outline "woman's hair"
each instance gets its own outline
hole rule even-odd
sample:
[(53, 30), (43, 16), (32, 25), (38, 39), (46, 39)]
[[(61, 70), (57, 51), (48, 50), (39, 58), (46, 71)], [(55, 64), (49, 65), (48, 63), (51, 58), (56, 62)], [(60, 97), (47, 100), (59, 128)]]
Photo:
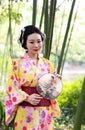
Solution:
[(28, 25), (30, 26), (26, 26), (22, 29), (24, 30), (21, 30), (21, 33), (19, 38), (19, 42), (24, 49), (27, 49), (26, 44), (27, 38), (30, 34), (37, 33), (41, 35), (42, 42), (43, 40), (44, 42), (45, 36), (38, 28), (33, 25)]

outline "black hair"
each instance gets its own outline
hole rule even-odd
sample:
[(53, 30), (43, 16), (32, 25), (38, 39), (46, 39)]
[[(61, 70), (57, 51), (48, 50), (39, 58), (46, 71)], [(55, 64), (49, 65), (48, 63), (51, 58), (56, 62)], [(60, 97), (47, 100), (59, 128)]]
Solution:
[(19, 38), (19, 42), (24, 49), (27, 49), (26, 44), (27, 39), (28, 35), (35, 33), (37, 33), (41, 35), (42, 42), (43, 40), (44, 42), (45, 36), (38, 28), (33, 25), (28, 25), (30, 26), (25, 26), (23, 29), (22, 31), (21, 29), (21, 33)]

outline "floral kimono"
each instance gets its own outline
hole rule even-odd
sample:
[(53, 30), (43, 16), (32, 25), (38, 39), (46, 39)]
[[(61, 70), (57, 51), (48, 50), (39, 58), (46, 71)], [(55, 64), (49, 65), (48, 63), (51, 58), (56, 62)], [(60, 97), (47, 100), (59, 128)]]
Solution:
[[(12, 64), (11, 74), (9, 76), (7, 82), (7, 87), (6, 89), (7, 95), (5, 99), (5, 105), (6, 121), (6, 125), (10, 125), (9, 124), (15, 116), (14, 125), (14, 129), (17, 130), (53, 130), (53, 116), (59, 117), (60, 115), (60, 111), (57, 100), (55, 99), (50, 100), (51, 105), (49, 106), (38, 106), (40, 107), (32, 106), (24, 106), (18, 105), (21, 103), (26, 100), (26, 99), (28, 96), (28, 94), (20, 88), (22, 87), (20, 86), (27, 86), (27, 87), (31, 85), (31, 87), (33, 87), (37, 85), (37, 78), (41, 75), (45, 73), (55, 73), (55, 71), (53, 65), (46, 59), (42, 57), (38, 57), (38, 63), (37, 68), (34, 61), (29, 57), (27, 53), (25, 53), (24, 56), (16, 59), (12, 60), (11, 64)], [(15, 115), (16, 112), (16, 117)]]

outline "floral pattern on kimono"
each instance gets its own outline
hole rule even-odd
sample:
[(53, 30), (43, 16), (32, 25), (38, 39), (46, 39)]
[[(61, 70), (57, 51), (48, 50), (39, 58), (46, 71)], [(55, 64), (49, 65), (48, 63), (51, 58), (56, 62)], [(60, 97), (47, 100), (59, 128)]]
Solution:
[[(53, 130), (53, 126), (51, 126), (51, 124), (53, 116), (59, 117), (60, 115), (60, 109), (58, 103), (56, 99), (50, 100), (51, 104), (51, 106), (49, 107), (30, 107), (26, 106), (26, 107), (19, 106), (19, 104), (28, 98), (28, 94), (23, 91), (22, 91), (21, 87), (24, 84), (28, 86), (36, 86), (37, 84), (37, 80), (40, 75), (46, 73), (56, 73), (54, 68), (50, 61), (42, 57), (39, 57), (38, 62), (38, 64), (37, 69), (35, 64), (27, 54), (26, 52), (25, 55), (22, 57), (15, 59), (11, 59), (11, 70), (7, 81), (6, 90), (7, 94), (5, 100), (5, 105), (6, 121), (6, 125), (7, 125), (11, 122), (14, 117), (15, 113), (17, 112), (14, 124), (15, 130), (51, 130), (51, 129)], [(35, 119), (40, 119), (36, 121), (34, 121), (32, 120)], [(35, 70), (36, 68), (36, 72)]]

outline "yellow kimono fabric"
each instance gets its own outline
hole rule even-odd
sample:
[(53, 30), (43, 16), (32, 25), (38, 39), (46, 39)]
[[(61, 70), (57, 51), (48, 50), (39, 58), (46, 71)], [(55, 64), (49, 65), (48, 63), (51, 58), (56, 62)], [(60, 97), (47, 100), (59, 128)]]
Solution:
[(37, 80), (39, 76), (45, 73), (55, 73), (55, 70), (53, 66), (49, 61), (50, 60), (44, 59), (46, 58), (39, 57), (38, 61), (38, 65), (37, 68), (35, 64), (32, 60), (27, 54), (26, 52), (24, 56), (17, 59), (13, 60), (12, 65), (11, 72), (8, 78), (7, 83), (7, 90), (6, 88), (7, 95), (5, 99), (5, 107), (6, 119), (6, 123), (7, 125), (11, 122), (14, 117), (16, 111), (16, 115), (14, 123), (14, 129), (17, 130), (53, 130), (53, 116), (59, 117), (60, 115), (60, 108), (59, 108), (57, 100), (53, 99), (54, 100), (50, 100), (51, 104), (51, 106), (47, 107), (36, 107), (20, 106), (18, 105), (22, 102), (28, 97), (27, 92), (26, 94), (23, 90), (22, 92), (21, 86), (26, 85), (24, 86), (29, 86), (31, 85), (33, 87), (37, 85)]

